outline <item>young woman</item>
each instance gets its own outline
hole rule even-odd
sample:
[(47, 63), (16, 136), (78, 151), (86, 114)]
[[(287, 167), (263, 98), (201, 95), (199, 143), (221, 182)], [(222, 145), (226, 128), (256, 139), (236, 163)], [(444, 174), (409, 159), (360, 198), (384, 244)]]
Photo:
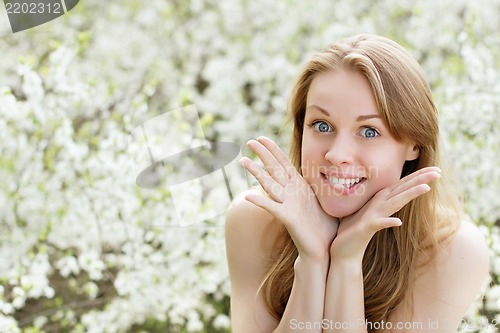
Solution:
[(249, 190), (234, 201), (227, 214), (226, 231), (227, 254), (232, 286), (231, 305), (232, 326), (234, 333), (282, 332), (455, 332), (464, 314), (481, 287), (489, 266), (487, 245), (479, 230), (464, 218), (458, 196), (441, 165), (438, 143), (438, 118), (429, 87), (417, 62), (398, 44), (383, 37), (360, 35), (333, 44), (310, 60), (299, 77), (291, 98), (290, 112), (294, 125), (290, 161), (275, 143), (263, 136), (247, 144), (262, 160), (264, 168), (244, 156), (240, 162), (259, 182), (262, 188)]

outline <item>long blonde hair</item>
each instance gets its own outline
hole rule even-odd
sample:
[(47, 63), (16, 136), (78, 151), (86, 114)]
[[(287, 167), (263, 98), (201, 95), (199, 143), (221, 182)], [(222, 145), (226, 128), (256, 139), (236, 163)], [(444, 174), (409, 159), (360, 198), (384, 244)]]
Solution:
[[(296, 82), (290, 101), (290, 117), (293, 122), (293, 134), (290, 152), (291, 161), (300, 172), (302, 139), (307, 95), (311, 83), (318, 73), (328, 71), (349, 70), (361, 72), (371, 84), (383, 122), (396, 140), (417, 145), (420, 150), (419, 159), (405, 162), (401, 177), (427, 166), (443, 166), (440, 159), (438, 117), (429, 86), (423, 75), (419, 65), (410, 54), (394, 41), (379, 36), (359, 35), (334, 43), (310, 59)], [(445, 171), (441, 179), (431, 185), (431, 191), (413, 200), (394, 215), (403, 221), (402, 227), (385, 229), (375, 234), (365, 252), (363, 262), (365, 317), (370, 322), (387, 321), (396, 307), (402, 303), (411, 313), (411, 291), (417, 268), (428, 263), (434, 258), (440, 244), (456, 231), (462, 212), (458, 195)], [(298, 255), (297, 250), (286, 229), (282, 228), (278, 234), (270, 259), (268, 270), (261, 287), (267, 307), (271, 314), (278, 319), (283, 315), (293, 284), (293, 264)]]

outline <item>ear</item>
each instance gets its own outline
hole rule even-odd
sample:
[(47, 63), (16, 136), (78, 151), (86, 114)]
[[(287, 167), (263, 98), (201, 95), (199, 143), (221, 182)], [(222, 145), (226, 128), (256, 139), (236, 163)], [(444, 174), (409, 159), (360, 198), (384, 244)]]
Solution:
[(417, 159), (419, 156), (420, 152), (420, 148), (416, 145), (409, 145), (406, 154), (406, 159), (407, 161), (411, 161)]

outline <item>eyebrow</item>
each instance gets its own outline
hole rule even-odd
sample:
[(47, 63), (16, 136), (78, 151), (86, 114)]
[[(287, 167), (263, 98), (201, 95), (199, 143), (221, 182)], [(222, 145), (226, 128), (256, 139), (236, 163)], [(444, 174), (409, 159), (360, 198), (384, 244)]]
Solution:
[[(358, 122), (374, 118), (381, 118), (380, 115), (376, 114), (370, 114), (368, 115), (361, 115), (357, 117), (356, 121)], [(318, 110), (324, 114), (329, 117), (331, 117), (330, 113), (326, 110), (316, 105), (309, 105), (306, 109), (310, 108), (314, 108)]]

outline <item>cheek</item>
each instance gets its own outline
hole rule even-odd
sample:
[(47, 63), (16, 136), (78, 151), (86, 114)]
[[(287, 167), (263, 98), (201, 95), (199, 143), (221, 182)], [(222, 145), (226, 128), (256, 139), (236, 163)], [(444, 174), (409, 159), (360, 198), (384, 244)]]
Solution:
[(310, 184), (312, 183), (315, 177), (314, 174), (314, 170), (318, 168), (314, 166), (318, 164), (315, 161), (315, 157), (310, 155), (312, 154), (303, 154), (302, 157), (301, 169), (301, 173), (306, 182)]
[(401, 172), (402, 171), (395, 168), (390, 168), (385, 170), (387, 170), (387, 171), (381, 174), (378, 179), (379, 179), (379, 187), (384, 188), (389, 187), (393, 185), (397, 182), (398, 182), (400, 178), (399, 176)]
[[(385, 185), (389, 185), (398, 179), (403, 163), (400, 159), (400, 154), (396, 152), (394, 148), (386, 145), (373, 145), (365, 148), (358, 156), (358, 162), (364, 167), (369, 179), (376, 180), (378, 184)], [(395, 171), (399, 169), (399, 173)]]
[(399, 181), (404, 163), (404, 159), (396, 158), (392, 160), (387, 160), (376, 165), (377, 166), (370, 171), (376, 171), (374, 175), (372, 172), (372, 177), (377, 178), (378, 187), (385, 188), (393, 185)]
[(301, 152), (301, 168), (302, 174), (305, 178), (309, 175), (314, 173), (315, 166), (321, 165), (321, 158), (320, 149), (319, 149), (306, 140), (304, 140), (302, 145)]

